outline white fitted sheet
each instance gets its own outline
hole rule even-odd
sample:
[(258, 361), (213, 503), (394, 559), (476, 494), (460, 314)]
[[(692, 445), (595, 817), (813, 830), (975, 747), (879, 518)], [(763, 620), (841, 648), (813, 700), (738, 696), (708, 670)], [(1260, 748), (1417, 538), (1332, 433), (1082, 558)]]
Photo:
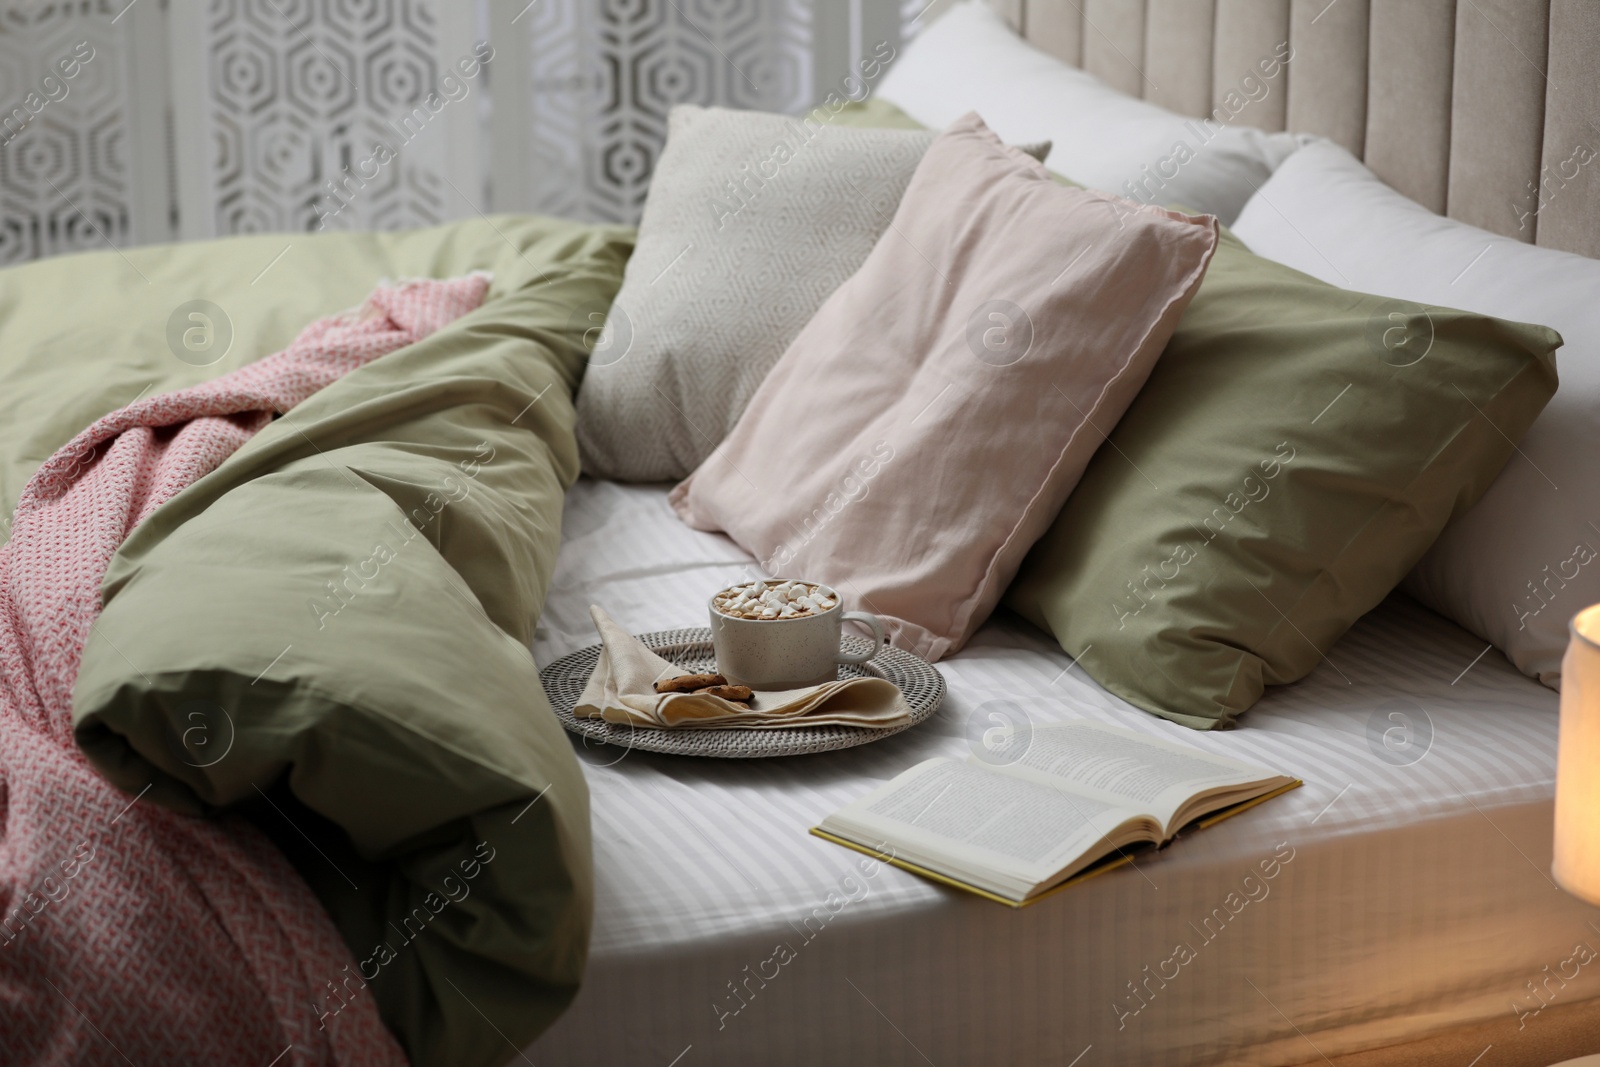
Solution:
[[(1251, 1064), (1290, 1064), (1424, 1036), (1453, 1026), (1539, 1007), (1525, 983), (1558, 966), (1580, 941), (1600, 948), (1600, 912), (1562, 893), (1548, 878), (1558, 698), (1459, 628), (1398, 595), (1362, 621), (1303, 683), (1273, 689), (1231, 732), (1199, 733), (1156, 719), (1103, 691), (1041, 631), (1002, 613), (961, 654), (940, 664), (950, 691), (936, 717), (910, 732), (847, 752), (756, 761), (689, 760), (600, 746), (584, 748), (595, 830), (596, 909), (588, 978), (573, 1007), (528, 1053), (537, 1064), (644, 1063), (809, 1063), (1063, 1064)], [(1293, 773), (1305, 787), (1020, 911), (945, 889), (806, 834), (820, 818), (922, 759), (969, 752), (968, 724), (990, 700), (1016, 701), (1038, 722), (1084, 715)], [(703, 624), (708, 594), (752, 572), (750, 558), (725, 538), (689, 530), (669, 512), (662, 489), (583, 480), (569, 493), (562, 552), (534, 650), (541, 664), (596, 641), (586, 609), (596, 602), (635, 632)], [(1600, 966), (1586, 967), (1556, 995), (1562, 1003), (1600, 997)], [(1294, 855), (1271, 881), (1244, 882), (1262, 860), (1287, 847)], [(1173, 965), (1179, 943), (1194, 957)]]

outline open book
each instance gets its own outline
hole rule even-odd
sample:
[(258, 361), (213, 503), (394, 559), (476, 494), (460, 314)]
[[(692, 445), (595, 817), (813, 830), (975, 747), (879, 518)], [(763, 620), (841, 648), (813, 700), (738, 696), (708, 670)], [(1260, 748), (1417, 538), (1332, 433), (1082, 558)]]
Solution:
[(1165, 844), (1190, 823), (1209, 815), (1206, 825), (1301, 784), (1297, 779), (1170, 742), (1087, 720), (1035, 727), (1020, 757), (1004, 766), (991, 765), (975, 754), (964, 762), (940, 757), (920, 763), (859, 800), (826, 817), (813, 833), (935, 879), (1014, 906), (1026, 903), (1106, 860), (1095, 872), (1125, 860), (1124, 850), (1144, 843)]

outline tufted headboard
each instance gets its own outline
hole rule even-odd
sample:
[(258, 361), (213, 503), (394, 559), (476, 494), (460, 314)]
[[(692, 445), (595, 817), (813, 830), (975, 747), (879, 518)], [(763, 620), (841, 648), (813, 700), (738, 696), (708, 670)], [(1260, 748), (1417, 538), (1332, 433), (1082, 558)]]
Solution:
[[(1219, 107), (1245, 125), (1323, 134), (1352, 151), (1390, 185), (1433, 210), (1497, 233), (1558, 249), (1600, 258), (1600, 0), (990, 0), (1001, 13), (1035, 45), (1123, 90), (1179, 112), (1202, 117)], [(1271, 84), (1255, 75), (1259, 63), (1275, 55), (1292, 57)]]

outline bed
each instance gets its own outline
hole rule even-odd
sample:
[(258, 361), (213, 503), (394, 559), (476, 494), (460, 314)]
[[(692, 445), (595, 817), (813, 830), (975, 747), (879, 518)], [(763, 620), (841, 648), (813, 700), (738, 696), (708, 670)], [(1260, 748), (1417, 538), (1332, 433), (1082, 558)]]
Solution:
[[(1557, 695), (1519, 673), (1485, 643), (1398, 592), (1358, 624), (1303, 683), (1273, 690), (1239, 732), (1184, 740), (1253, 758), (1304, 778), (1306, 787), (1162, 853), (1013, 914), (884, 867), (867, 880), (847, 854), (804, 834), (822, 816), (928, 755), (962, 753), (987, 701), (1017, 701), (1039, 717), (1080, 714), (1128, 723), (1127, 706), (1094, 684), (1032, 626), (1002, 612), (944, 670), (951, 697), (928, 726), (856, 752), (760, 765), (692, 761), (586, 746), (596, 825), (597, 924), (586, 985), (570, 1012), (529, 1051), (536, 1062), (652, 1060), (685, 1062), (1292, 1064), (1312, 1062), (1542, 1064), (1600, 1047), (1600, 984), (1579, 978), (1554, 995), (1546, 977), (1599, 933), (1594, 910), (1561, 892), (1548, 877)], [(996, 5), (1028, 41), (1126, 92), (1191, 116), (1211, 114), (1258, 58), (1291, 41), (1295, 59), (1246, 122), (1328, 136), (1420, 204), (1500, 234), (1590, 256), (1600, 254), (1600, 181), (1589, 173), (1527, 218), (1514, 209), (1575, 143), (1593, 143), (1596, 103), (1586, 87), (1600, 48), (1593, 12), (1576, 3), (1186, 3), (1014, 0)], [(658, 491), (583, 481), (570, 493), (557, 576), (534, 650), (542, 663), (590, 642), (585, 607), (600, 602), (638, 632), (684, 625), (705, 593), (741, 576), (750, 559), (724, 539), (683, 530)], [(1288, 878), (1170, 985), (1148, 978), (1251, 866), (1283, 841), (1295, 850)], [(768, 983), (750, 978), (778, 941), (799, 955)], [(802, 924), (847, 900), (819, 933)], [(1005, 112), (985, 114), (1006, 134)]]
[[(761, 555), (689, 524), (666, 476), (579, 477), (587, 410), (634, 324), (612, 299), (641, 271), (664, 306), (694, 304), (689, 345), (721, 326), (740, 356), (733, 288), (699, 304), (679, 290), (683, 250), (648, 246), (640, 231), (521, 216), (490, 217), (406, 235), (309, 235), (287, 260), (275, 235), (56, 260), (22, 269), (0, 306), (0, 351), (50, 357), (0, 362), (0, 385), (18, 404), (0, 431), (0, 498), (9, 509), (73, 434), (135, 398), (195, 388), (287, 345), (308, 320), (358, 303), (385, 277), (482, 279), (479, 306), (297, 403), (224, 412), (256, 435), (136, 524), (109, 561), (92, 637), (87, 612), (67, 683), (54, 689), (61, 745), (100, 806), (66, 829), (181, 827), (240, 842), (307, 925), (283, 928), (323, 949), (312, 966), (207, 959), (218, 991), (254, 1006), (225, 1062), (292, 1062), (784, 1064), (1542, 1065), (1600, 1049), (1600, 911), (1559, 888), (1549, 874), (1559, 698), (1547, 673), (1489, 624), (1464, 626), (1425, 606), (1440, 580), (1408, 578), (1291, 684), (1273, 685), (1253, 708), (1187, 729), (1093, 680), (1088, 657), (1005, 605), (938, 665), (949, 690), (935, 716), (913, 729), (849, 751), (771, 759), (674, 758), (559, 733), (536, 669), (595, 642), (594, 605), (635, 633), (700, 625), (711, 592), (762, 573)], [(1581, 0), (1004, 0), (993, 5), (1044, 61), (1094, 73), (1096, 99), (1158, 105), (1172, 121), (1240, 118), (1230, 145), (1256, 179), (1203, 206), (1268, 258), (1328, 283), (1377, 264), (1332, 248), (1360, 215), (1318, 226), (1319, 187), (1267, 182), (1332, 145), (1428, 211), (1478, 227), (1508, 245), (1600, 258), (1600, 167), (1569, 165), (1600, 138), (1600, 14)], [(970, 753), (986, 733), (1081, 716), (1292, 774), (1303, 787), (1018, 910), (953, 891), (809, 835), (820, 819), (924, 758)], [(19, 883), (0, 911), (0, 990), (22, 990), (1, 1035), (62, 1061), (104, 1056), (102, 1022), (132, 1050), (198, 1057), (220, 1015), (175, 1035), (168, 1014), (142, 1012), (143, 985), (189, 974), (200, 946), (249, 942), (223, 927), (252, 911), (201, 907), (206, 872), (179, 835), (156, 851), (206, 936), (171, 927), (171, 950), (134, 983), (93, 957), (94, 996), (75, 985), (77, 913)], [(924, 62), (924, 81), (890, 70), (861, 125), (947, 128), (976, 106), (997, 154), (1044, 174), (1026, 155), (1094, 140), (1132, 167), (1154, 141), (1113, 145), (1105, 115), (1043, 124), (1013, 67), (963, 71)], [(202, 294), (224, 305), (234, 361), (186, 360), (166, 313)], [(0, 813), (49, 828), (51, 784), (7, 754)], [(1569, 339), (1594, 329), (1580, 279), (1543, 286)], [(1454, 307), (1450, 279), (1430, 291), (1401, 249), (1390, 296)], [(762, 377), (738, 368), (710, 408), (730, 429)], [(136, 855), (102, 847), (91, 877), (145, 878)], [(1600, 410), (1569, 363), (1552, 410)], [(764, 285), (793, 265), (777, 256), (729, 269)], [(762, 308), (804, 322), (855, 266), (828, 277), (808, 309)], [(399, 931), (420, 906), (442, 917), (429, 941)], [(428, 535), (414, 550), (386, 550), (396, 519)], [(474, 903), (428, 891), (470, 869)], [(1512, 303), (1478, 313), (1542, 323), (1540, 305)], [(1538, 625), (1564, 636), (1569, 603), (1552, 597)], [(1208, 163), (1184, 172), (1185, 193), (1215, 193)], [(390, 925), (406, 949), (368, 974)], [(712, 450), (683, 433), (683, 478)], [(1564, 481), (1587, 462), (1588, 435), (1554, 473)], [(52, 540), (19, 520), (16, 552)], [(1216, 234), (1215, 223), (1162, 212), (1165, 221)], [(213, 762), (204, 746), (224, 726), (229, 748)], [(758, 200), (716, 206), (717, 226)], [(340, 1017), (349, 1048), (322, 1034)]]
[[(601, 746), (582, 748), (596, 834), (596, 924), (585, 986), (570, 1011), (528, 1053), (535, 1063), (655, 1061), (714, 1063), (1065, 1063), (1298, 1064), (1498, 1020), (1467, 1060), (1492, 1042), (1506, 1062), (1541, 1062), (1549, 1017), (1520, 1028), (1510, 1005), (1540, 1006), (1525, 985), (1593, 936), (1593, 911), (1556, 888), (1548, 877), (1557, 695), (1521, 675), (1470, 635), (1399, 594), (1363, 621), (1305, 683), (1275, 691), (1254, 709), (1248, 729), (1202, 736), (1140, 716), (1090, 681), (1039, 631), (1014, 617), (993, 620), (972, 647), (942, 666), (950, 693), (936, 718), (907, 734), (846, 753), (770, 761), (689, 760)], [(1303, 789), (1016, 913), (880, 865), (866, 878), (853, 855), (805, 833), (824, 815), (927, 756), (962, 754), (987, 701), (1018, 701), (1040, 721), (1080, 715), (1132, 725), (1300, 776)], [(593, 642), (586, 607), (598, 602), (638, 633), (686, 624), (706, 592), (739, 578), (750, 559), (725, 539), (684, 529), (657, 490), (583, 480), (569, 493), (562, 552), (534, 651), (542, 663)], [(1286, 843), (1293, 853), (1284, 876), (1213, 939), (1178, 979), (1139, 1000), (1131, 990), (1198, 928), (1255, 864)], [(1564, 1037), (1592, 1032), (1595, 1005), (1576, 984), (1562, 1000), (1582, 1011)], [(781, 942), (798, 955), (768, 984), (748, 978)], [(1429, 1062), (1412, 1048), (1392, 1062)]]

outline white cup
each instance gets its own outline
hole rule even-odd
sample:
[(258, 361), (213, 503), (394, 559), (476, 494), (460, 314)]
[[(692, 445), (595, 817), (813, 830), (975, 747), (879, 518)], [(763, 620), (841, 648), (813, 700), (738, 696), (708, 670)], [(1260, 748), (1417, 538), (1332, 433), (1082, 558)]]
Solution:
[[(807, 581), (835, 604), (825, 611), (784, 619), (745, 619), (724, 614), (715, 606), (716, 594), (708, 605), (718, 671), (732, 684), (767, 691), (798, 689), (836, 680), (838, 664), (862, 664), (873, 658), (887, 646), (887, 637), (879, 619), (868, 613), (842, 611), (842, 599), (830, 587)], [(853, 620), (868, 627), (875, 637), (872, 649), (862, 653), (848, 653), (841, 650), (842, 623)], [(770, 585), (787, 579), (771, 579)]]

